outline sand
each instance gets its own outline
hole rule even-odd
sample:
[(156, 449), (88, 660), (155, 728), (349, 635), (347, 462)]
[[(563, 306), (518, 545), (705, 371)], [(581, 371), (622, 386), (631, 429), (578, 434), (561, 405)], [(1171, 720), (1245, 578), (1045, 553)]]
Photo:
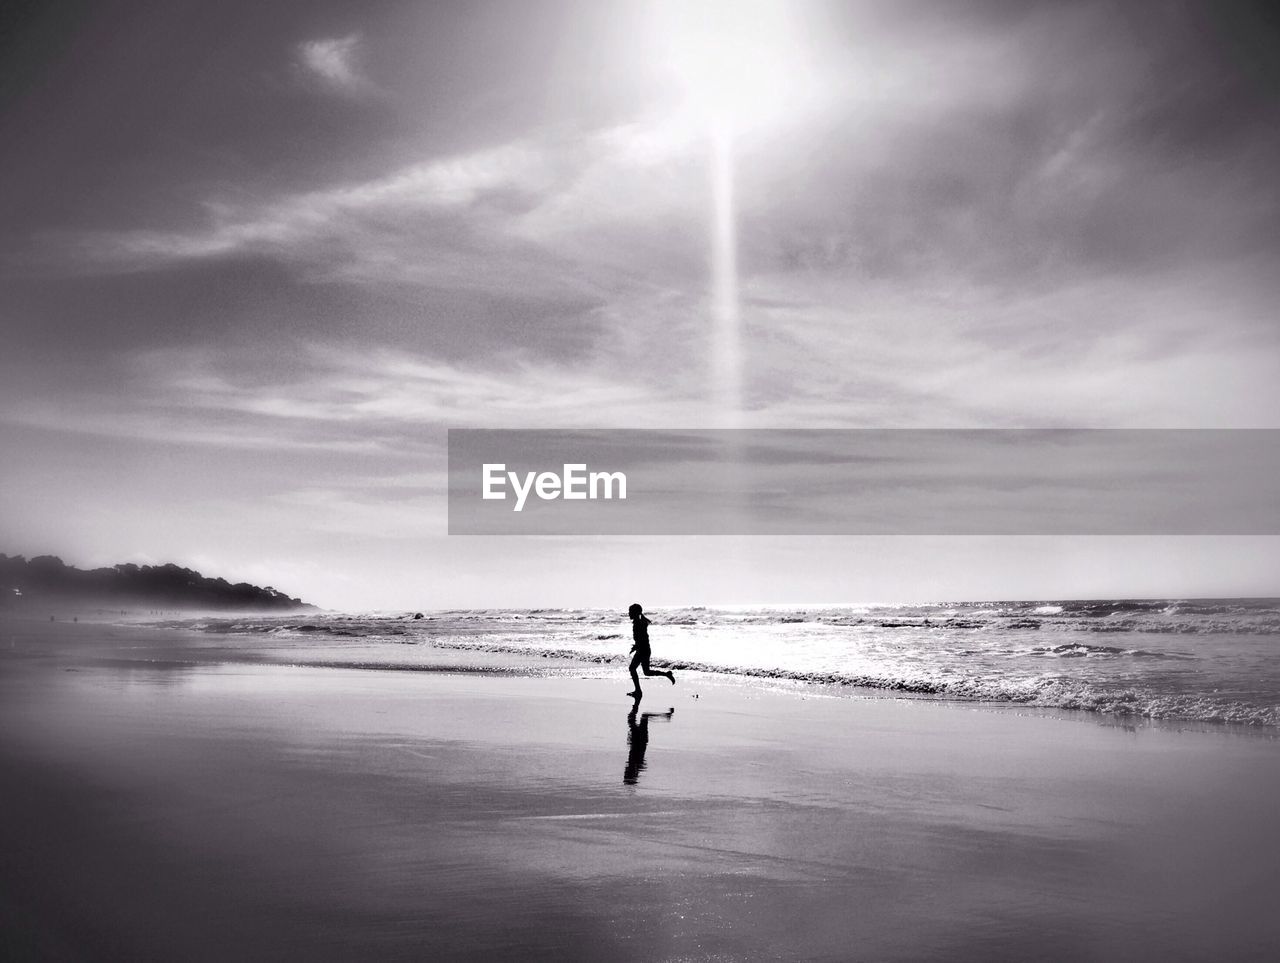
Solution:
[(0, 622), (1, 955), (7, 958), (611, 959), (1068, 960), (1272, 959), (1280, 948), (1276, 800), (1280, 795), (1280, 743), (1269, 736), (1109, 724), (1097, 717), (1023, 713), (993, 707), (769, 689), (685, 674), (675, 687), (655, 679), (633, 720), (628, 678), (518, 677), (474, 673), (370, 671), (217, 661), (182, 637), (135, 629)]

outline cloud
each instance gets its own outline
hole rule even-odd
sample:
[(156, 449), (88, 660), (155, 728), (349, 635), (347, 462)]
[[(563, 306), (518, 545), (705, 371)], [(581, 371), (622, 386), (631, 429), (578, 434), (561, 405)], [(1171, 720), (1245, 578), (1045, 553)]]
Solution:
[(209, 199), (203, 203), (209, 223), (194, 230), (145, 230), (85, 233), (68, 235), (74, 252), (90, 265), (107, 270), (145, 270), (180, 261), (248, 254), (270, 254), (285, 260), (323, 260), (323, 248), (355, 248), (380, 231), (393, 235), (407, 222), (424, 215), (447, 216), (505, 192), (518, 195), (537, 190), (550, 174), (545, 154), (518, 141), (469, 154), (408, 164), (380, 178), (249, 201)]
[(151, 442), (177, 446), (246, 451), (332, 452), (348, 455), (376, 455), (384, 448), (378, 439), (353, 437), (340, 438), (322, 430), (280, 431), (276, 426), (261, 420), (229, 417), (215, 418), (216, 412), (195, 408), (184, 410), (129, 403), (115, 396), (65, 393), (60, 399), (25, 399), (8, 405), (1, 422), (49, 431)]
[(62, 385), (50, 394), (6, 398), (0, 422), (94, 435), (241, 450), (334, 452), (378, 458), (437, 457), (446, 427), (623, 427), (695, 422), (704, 416), (706, 403), (693, 379), (683, 389), (600, 367), (513, 358), (477, 363), (452, 363), (391, 348), (319, 343), (300, 348), (286, 359), (280, 351), (234, 350), (201, 346), (143, 351), (124, 363), (111, 393)]
[(546, 422), (565, 426), (607, 424), (661, 423), (663, 417), (678, 419), (701, 399), (673, 392), (664, 397), (649, 384), (587, 367), (521, 359), (455, 364), (394, 349), (340, 344), (313, 344), (304, 350), (297, 376), (283, 380), (276, 364), (228, 358), (224, 352), (187, 351), (158, 353), (139, 359), (139, 366), (166, 396), (168, 404), (274, 419), (284, 431), (288, 422), (324, 424), (368, 438), (382, 436), (388, 445), (410, 444), (420, 430), (457, 426), (534, 426)]
[[(1206, 424), (1263, 419), (1275, 392), (1263, 389), (1275, 334), (1261, 319), (1275, 289), (1263, 280), (1264, 226), (1276, 205), (1257, 189), (1270, 134), (1236, 131), (1233, 177), (1224, 179), (1214, 150), (1169, 151), (1166, 139), (1194, 140), (1206, 122), (1204, 103), (1169, 121), (1183, 94), (1151, 82), (1152, 59), (1110, 28), (1117, 13), (1104, 5), (1067, 9), (1046, 5), (975, 27), (958, 14), (941, 29), (890, 18), (865, 25), (866, 49), (826, 70), (827, 100), (811, 112), (739, 139), (737, 164), (748, 418), (751, 424)], [(204, 223), (184, 229), (101, 232), (70, 237), (81, 271), (163, 271), (177, 264), (241, 257), (280, 264), (291, 281), (357, 288), (384, 300), (371, 310), (394, 318), (375, 329), (369, 317), (353, 315), (342, 332), (366, 341), (351, 357), (369, 386), (348, 392), (334, 331), (305, 332), (304, 377), (283, 383), (250, 383), (229, 351), (217, 370), (227, 383), (192, 393), (213, 409), (284, 421), (459, 423), (484, 410), (499, 423), (575, 423), (574, 403), (606, 419), (699, 416), (708, 372), (706, 136), (688, 117), (652, 104), (617, 122), (567, 128), (548, 124), (449, 156), (429, 156), (322, 187), (286, 186), (256, 198), (206, 196)], [(350, 81), (358, 35), (308, 44), (310, 71), (336, 84)], [(1166, 59), (1184, 45), (1167, 24), (1151, 22), (1145, 35)], [(1201, 58), (1188, 61), (1193, 75), (1230, 92), (1223, 66)], [(259, 336), (297, 323), (288, 313), (261, 318)], [(439, 332), (429, 351), (409, 342), (414, 332)], [(440, 303), (440, 290), (456, 289), (467, 302)]]
[(354, 63), (362, 40), (357, 33), (343, 37), (313, 40), (300, 43), (297, 48), (300, 65), (308, 72), (310, 77), (330, 90), (345, 94), (359, 94), (374, 90), (370, 81), (359, 72)]

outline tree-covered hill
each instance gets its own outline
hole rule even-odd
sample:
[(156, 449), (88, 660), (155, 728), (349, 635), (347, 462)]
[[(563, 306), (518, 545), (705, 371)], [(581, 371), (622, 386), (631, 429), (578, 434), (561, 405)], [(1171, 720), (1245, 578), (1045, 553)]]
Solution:
[(270, 586), (264, 588), (245, 583), (232, 584), (221, 578), (207, 578), (196, 571), (173, 564), (155, 565), (120, 564), (86, 571), (67, 565), (57, 556), (40, 556), (29, 559), (0, 553), (0, 608), (11, 610), (28, 610), (51, 604), (73, 603), (114, 608), (245, 611), (296, 611), (317, 609)]

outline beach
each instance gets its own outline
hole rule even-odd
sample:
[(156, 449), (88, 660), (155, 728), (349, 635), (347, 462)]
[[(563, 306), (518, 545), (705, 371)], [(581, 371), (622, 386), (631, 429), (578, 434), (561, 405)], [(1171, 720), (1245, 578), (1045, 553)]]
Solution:
[(886, 696), (691, 672), (647, 682), (645, 698), (634, 708), (625, 673), (560, 666), (540, 674), (516, 671), (500, 661), (371, 669), (258, 660), (219, 637), (152, 628), (7, 620), (0, 624), (0, 729), (3, 956), (16, 959), (278, 958), (731, 960), (774, 959), (947, 960), (1272, 959), (1280, 945), (1274, 897), (1280, 874), (1274, 811), (1280, 792), (1280, 747), (1271, 731), (1137, 724), (1095, 715)]

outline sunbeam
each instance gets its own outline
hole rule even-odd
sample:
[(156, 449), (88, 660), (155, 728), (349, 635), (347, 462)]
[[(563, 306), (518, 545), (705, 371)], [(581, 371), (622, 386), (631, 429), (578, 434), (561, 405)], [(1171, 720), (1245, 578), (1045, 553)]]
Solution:
[(710, 394), (714, 424), (731, 428), (741, 423), (745, 379), (738, 249), (739, 224), (735, 196), (735, 139), (742, 133), (760, 128), (781, 115), (796, 79), (804, 75), (803, 61), (793, 24), (793, 5), (774, 0), (727, 3), (720, 0), (701, 2), (664, 2), (657, 6), (663, 43), (663, 60), (684, 94), (686, 108), (706, 131), (709, 145), (711, 208), (710, 232)]

